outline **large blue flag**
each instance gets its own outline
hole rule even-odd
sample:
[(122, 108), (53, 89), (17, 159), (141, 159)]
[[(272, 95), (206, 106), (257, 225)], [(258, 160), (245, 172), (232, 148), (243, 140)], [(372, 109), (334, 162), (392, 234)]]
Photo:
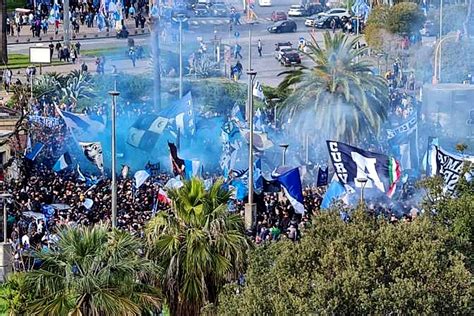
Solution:
[(41, 151), (44, 147), (44, 144), (43, 144), (39, 142), (34, 145), (34, 146), (31, 150), (31, 151), (26, 154), (25, 157), (26, 158), (32, 161), (34, 161), (37, 157)]
[(82, 114), (78, 114), (60, 110), (59, 107), (56, 107), (57, 112), (58, 112), (64, 121), (66, 125), (78, 142), (79, 141), (95, 141), (97, 138), (97, 134), (102, 132), (105, 128), (105, 124), (102, 117), (96, 116), (92, 116)]
[(344, 187), (337, 178), (336, 176), (329, 185), (321, 203), (321, 209), (328, 209), (334, 201), (336, 201), (342, 198), (346, 193), (346, 191)]
[(300, 214), (304, 214), (305, 210), (304, 205), (304, 200), (302, 192), (302, 187), (300, 175), (299, 168), (294, 168), (283, 174), (276, 177), (277, 180), (281, 185), (287, 197), (295, 210), (295, 212)]

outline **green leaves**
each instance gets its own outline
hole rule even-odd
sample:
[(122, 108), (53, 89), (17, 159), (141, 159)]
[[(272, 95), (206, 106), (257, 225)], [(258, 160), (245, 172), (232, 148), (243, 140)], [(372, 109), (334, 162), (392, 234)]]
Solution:
[(215, 303), (219, 291), (224, 283), (239, 274), (243, 270), (246, 252), (250, 245), (244, 234), (242, 219), (237, 215), (228, 212), (227, 205), (230, 193), (222, 188), (222, 182), (217, 181), (207, 192), (204, 188), (203, 182), (197, 178), (185, 182), (182, 188), (168, 192), (173, 204), (171, 212), (160, 212), (148, 224), (146, 228), (147, 242), (150, 248), (150, 257), (166, 272), (162, 277), (162, 284), (172, 314), (197, 314), (203, 306), (209, 302)]
[[(353, 143), (367, 135), (379, 133), (382, 122), (387, 118), (388, 96), (388, 89), (384, 78), (372, 74), (371, 65), (363, 56), (367, 48), (357, 48), (360, 37), (351, 38), (341, 33), (332, 36), (327, 32), (323, 34), (324, 49), (318, 43), (314, 37), (308, 45), (309, 51), (306, 56), (314, 63), (311, 67), (302, 66), (294, 70), (284, 72), (285, 78), (278, 88), (285, 90), (293, 87), (293, 92), (283, 105), (288, 115), (295, 118), (295, 123), (299, 125), (302, 130), (317, 130), (319, 135), (323, 140), (332, 139)], [(307, 117), (314, 117), (316, 121), (310, 121)]]
[(265, 245), (250, 253), (245, 287), (227, 285), (219, 298), (218, 313), (223, 314), (259, 315), (264, 314), (278, 315), (311, 314), (421, 314), (425, 313), (456, 314), (469, 313), (469, 305), (472, 300), (470, 285), (472, 277), (468, 264), (456, 242), (457, 238), (443, 227), (427, 217), (418, 218), (412, 223), (389, 224), (384, 221), (378, 221), (361, 213), (353, 215), (351, 223), (343, 223), (336, 212), (320, 214), (298, 244), (286, 241)]
[(157, 278), (157, 267), (147, 260), (139, 255), (139, 251), (142, 246), (140, 242), (128, 233), (114, 229), (111, 232), (107, 226), (84, 227), (80, 226), (76, 228), (65, 228), (58, 232), (59, 241), (56, 248), (46, 252), (40, 252), (35, 255), (42, 263), (39, 270), (33, 270), (22, 274), (24, 286), (19, 289), (20, 294), (25, 291), (32, 296), (23, 302), (27, 314), (71, 315), (111, 314), (115, 315), (138, 314), (146, 310), (155, 309), (160, 306), (160, 293), (156, 288), (143, 284), (147, 280), (153, 280)]

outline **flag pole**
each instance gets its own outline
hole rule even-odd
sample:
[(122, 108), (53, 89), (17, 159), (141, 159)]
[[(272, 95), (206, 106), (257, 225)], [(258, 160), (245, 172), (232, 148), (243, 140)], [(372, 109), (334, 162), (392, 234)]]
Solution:
[(111, 220), (112, 224), (112, 228), (116, 228), (117, 224), (117, 191), (116, 168), (116, 97), (121, 94), (117, 90), (117, 84), (115, 80), (114, 86), (114, 90), (108, 92), (112, 99), (112, 110), (111, 108), (112, 116), (112, 136), (111, 140), (112, 154), (112, 167), (111, 165), (112, 173), (112, 181), (111, 185), (112, 197), (111, 214), (112, 212)]

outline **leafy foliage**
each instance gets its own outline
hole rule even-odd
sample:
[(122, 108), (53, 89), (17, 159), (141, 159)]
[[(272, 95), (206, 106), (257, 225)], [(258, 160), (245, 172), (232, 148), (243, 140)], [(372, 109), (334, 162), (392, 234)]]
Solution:
[(182, 188), (169, 192), (169, 197), (174, 201), (170, 212), (160, 212), (149, 222), (146, 228), (146, 234), (151, 258), (165, 271), (162, 280), (162, 286), (172, 315), (196, 315), (206, 303), (216, 301), (219, 290), (229, 278), (236, 278), (243, 269), (246, 251), (250, 247), (244, 233), (242, 220), (238, 214), (229, 213), (227, 207), (230, 193), (222, 188), (222, 182), (217, 182), (207, 192), (204, 188), (203, 182), (197, 179), (193, 179), (184, 183)]
[(150, 285), (157, 275), (157, 269), (152, 263), (139, 255), (141, 245), (140, 241), (128, 233), (114, 229), (110, 232), (106, 226), (84, 227), (80, 226), (76, 228), (65, 228), (58, 233), (59, 240), (56, 249), (35, 253), (36, 259), (41, 261), (41, 268), (22, 273), (22, 283), (14, 288), (19, 292), (10, 299), (10, 306), (17, 306), (15, 298), (31, 295), (30, 299), (20, 302), (28, 314), (57, 315), (95, 315), (99, 314), (110, 315), (125, 315), (136, 314), (159, 307), (160, 299), (160, 294), (156, 288)]
[(304, 66), (284, 73), (286, 77), (279, 87), (284, 90), (290, 87), (294, 89), (293, 93), (283, 105), (287, 110), (290, 116), (302, 115), (306, 116), (302, 124), (308, 124), (307, 116), (318, 118), (308, 126), (301, 126), (307, 130), (313, 130), (327, 139), (337, 139), (342, 141), (353, 142), (370, 134), (379, 132), (381, 125), (387, 116), (388, 92), (385, 80), (381, 77), (372, 74), (371, 70), (372, 64), (361, 57), (367, 48), (355, 48), (360, 38), (351, 38), (340, 32), (332, 36), (326, 31), (323, 36), (324, 42), (324, 50), (316, 41), (314, 37), (308, 45), (309, 51), (307, 55), (312, 64), (310, 67)]
[(443, 227), (426, 217), (417, 219), (411, 223), (390, 224), (385, 221), (367, 217), (360, 209), (347, 224), (340, 220), (337, 213), (324, 213), (315, 218), (314, 225), (302, 239), (300, 243), (281, 242), (260, 247), (250, 254), (245, 286), (229, 285), (219, 298), (219, 314), (238, 315), (377, 314), (468, 314), (472, 301), (471, 284), (472, 274), (468, 269), (463, 255), (456, 247), (456, 238)]
[(387, 30), (394, 34), (400, 34), (404, 33), (408, 34), (419, 31), (422, 27), (425, 20), (425, 17), (419, 6), (415, 3), (411, 2), (402, 2), (395, 5), (390, 9), (387, 21)]

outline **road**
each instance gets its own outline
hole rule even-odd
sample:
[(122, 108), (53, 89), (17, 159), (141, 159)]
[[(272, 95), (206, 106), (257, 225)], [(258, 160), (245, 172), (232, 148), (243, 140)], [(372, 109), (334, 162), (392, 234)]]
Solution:
[[(242, 25), (234, 26), (230, 32), (228, 18), (191, 18), (189, 22), (189, 29), (184, 32), (184, 47), (197, 45), (199, 37), (206, 41), (218, 38), (225, 44), (232, 46), (238, 43), (242, 46), (242, 58), (241, 62), (246, 70), (248, 68), (249, 26), (252, 30), (252, 67), (257, 73), (257, 78), (262, 84), (276, 86), (283, 79), (277, 75), (287, 69), (279, 64), (273, 57), (275, 43), (291, 41), (296, 47), (300, 37), (309, 38), (309, 30), (304, 25), (304, 18), (293, 18), (297, 23), (298, 29), (296, 33), (271, 34), (266, 29), (273, 23), (270, 19), (271, 13), (275, 10), (287, 11), (290, 5), (298, 3), (298, 0), (273, 0), (273, 5), (269, 7), (262, 7), (256, 6), (254, 10), (258, 17), (258, 22), (250, 26), (242, 21)], [(92, 49), (122, 47), (126, 49), (128, 41), (112, 38), (91, 39), (81, 40), (81, 51)], [(140, 61), (136, 68), (132, 67), (130, 61), (124, 60), (120, 62), (114, 62), (120, 71), (136, 73), (143, 73), (144, 68), (149, 72), (150, 64), (146, 61)], [(10, 44), (8, 48), (10, 53), (28, 54), (29, 47), (36, 45), (32, 43), (24, 44)], [(150, 40), (149, 35), (139, 35), (134, 37), (136, 45), (150, 46)], [(78, 64), (63, 66), (55, 66), (53, 71), (66, 72), (70, 69), (79, 68)], [(240, 0), (228, 0), (228, 5), (238, 9), (243, 7)], [(263, 45), (263, 56), (258, 58), (257, 43), (259, 38)], [(85, 58), (90, 70), (94, 70), (93, 58)], [(246, 82), (247, 78), (245, 74), (241, 77), (241, 82)], [(176, 48), (176, 44), (168, 45), (165, 40), (165, 45)], [(237, 31), (241, 36), (233, 36)], [(317, 38), (321, 38), (321, 34), (316, 34)], [(231, 59), (231, 64), (235, 64), (235, 60)], [(46, 72), (53, 69), (52, 68), (46, 68)], [(170, 41), (170, 36), (166, 36), (167, 40)], [(170, 29), (170, 33), (176, 32)], [(42, 45), (48, 45), (47, 41)]]

